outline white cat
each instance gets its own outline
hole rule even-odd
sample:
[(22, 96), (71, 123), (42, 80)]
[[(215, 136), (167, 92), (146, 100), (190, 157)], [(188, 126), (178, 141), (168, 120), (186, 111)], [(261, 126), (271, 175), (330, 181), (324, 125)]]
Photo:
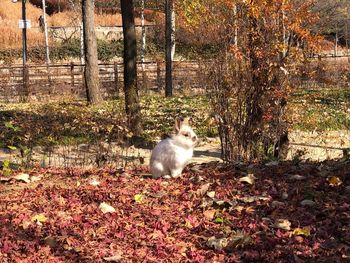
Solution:
[(175, 178), (180, 176), (184, 168), (191, 159), (193, 155), (193, 150), (196, 144), (198, 139), (195, 133), (190, 126), (188, 118), (183, 119), (177, 118), (175, 121), (175, 130), (176, 134), (171, 136), (171, 137), (163, 140), (158, 143), (153, 150), (150, 161), (150, 165), (151, 171), (153, 178), (157, 178), (161, 177), (168, 178), (170, 177)]

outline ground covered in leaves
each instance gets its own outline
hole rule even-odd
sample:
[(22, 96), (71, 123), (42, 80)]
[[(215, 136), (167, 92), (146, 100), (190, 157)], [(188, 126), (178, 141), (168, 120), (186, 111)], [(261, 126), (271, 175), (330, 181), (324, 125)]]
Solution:
[(141, 167), (128, 171), (106, 169), (85, 171), (77, 169), (62, 170), (58, 169), (35, 169), (12, 175), (12, 179), (0, 182), (0, 262), (7, 262), (234, 262), (344, 262), (350, 259), (350, 160), (344, 159), (322, 163), (274, 163), (247, 165), (237, 163), (233, 165), (215, 164), (195, 165), (186, 169), (182, 178), (167, 180), (147, 178), (147, 168)]
[[(127, 128), (123, 99), (113, 101), (109, 101), (98, 106), (88, 105), (84, 102), (63, 102), (19, 104), (0, 104), (0, 148), (19, 149), (25, 150), (37, 146), (69, 145), (85, 143), (93, 143), (97, 141), (123, 142), (133, 135)], [(312, 131), (347, 130), (350, 126), (350, 89), (345, 87), (341, 88), (333, 87), (324, 88), (304, 86), (295, 90), (288, 99), (287, 115), (290, 128), (294, 130)], [(142, 112), (142, 122), (144, 130), (142, 137), (147, 141), (153, 141), (165, 134), (169, 134), (173, 129), (174, 118), (180, 116), (193, 118), (194, 128), (199, 137), (213, 137), (218, 136), (217, 128), (211, 110), (209, 97), (203, 96), (197, 96), (165, 98), (158, 96), (143, 96), (140, 101)]]

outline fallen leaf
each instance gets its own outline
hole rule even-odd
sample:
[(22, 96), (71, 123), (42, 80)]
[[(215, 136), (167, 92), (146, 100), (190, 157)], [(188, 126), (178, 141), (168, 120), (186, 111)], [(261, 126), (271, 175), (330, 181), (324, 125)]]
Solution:
[(242, 232), (237, 232), (235, 236), (234, 236), (230, 239), (229, 246), (233, 248), (242, 247), (251, 243), (252, 241), (252, 240), (251, 236)]
[(310, 236), (310, 228), (306, 227), (304, 228), (295, 228), (292, 233), (294, 235), (299, 235)]
[(217, 210), (211, 209), (209, 210), (207, 210), (203, 212), (204, 215), (208, 220), (212, 220), (214, 218), (216, 211)]
[(24, 221), (23, 221), (21, 225), (23, 228), (23, 229), (27, 229), (31, 224), (33, 222), (26, 220)]
[(310, 207), (315, 206), (316, 203), (315, 202), (311, 200), (306, 199), (302, 201), (301, 202), (300, 204), (305, 207), (305, 206), (309, 206)]
[(253, 183), (254, 185), (256, 177), (252, 174), (248, 174), (248, 175), (243, 177), (239, 179), (239, 182), (244, 182), (252, 185)]
[(102, 202), (99, 206), (99, 207), (104, 214), (107, 213), (112, 213), (116, 211), (115, 208), (104, 202)]
[(207, 196), (211, 198), (214, 198), (215, 196), (215, 191), (209, 191), (211, 192), (207, 192)]
[(207, 184), (204, 184), (195, 192), (197, 196), (204, 196), (207, 192), (208, 191), (211, 184), (209, 183), (205, 183)]
[(283, 204), (285, 203), (278, 201), (276, 201), (276, 200), (272, 202), (271, 205), (272, 208), (277, 208), (285, 205)]
[(104, 261), (105, 260), (109, 262), (119, 262), (122, 258), (122, 254), (123, 253), (119, 252), (118, 253), (112, 256), (108, 257), (104, 257)]
[(295, 175), (291, 175), (287, 178), (291, 181), (301, 181), (306, 179), (306, 177), (298, 174), (293, 174)]
[(30, 181), (31, 179), (31, 183), (32, 182), (40, 181), (41, 180), (41, 176), (31, 176)]
[(38, 214), (32, 217), (31, 220), (33, 222), (38, 222), (42, 223), (47, 221), (49, 219), (42, 213), (40, 214)]
[(329, 185), (333, 187), (338, 186), (342, 184), (342, 182), (340, 178), (336, 176), (333, 176), (327, 179), (329, 183)]
[(224, 219), (222, 217), (218, 217), (213, 221), (216, 223), (224, 223)]
[(89, 184), (93, 186), (97, 186), (101, 184), (100, 183), (96, 178), (92, 178), (94, 179), (90, 180)]
[(16, 179), (18, 181), (22, 181), (26, 183), (30, 183), (31, 182), (30, 179), (29, 174), (24, 173), (21, 173), (17, 174), (15, 177), (14, 175), (14, 179)]
[(141, 194), (136, 194), (134, 197), (135, 202), (140, 204), (141, 203), (143, 202), (143, 195)]
[(289, 220), (285, 219), (277, 219), (274, 225), (275, 228), (284, 229), (282, 230), (287, 230), (289, 231), (291, 226), (291, 222)]
[(216, 238), (214, 235), (207, 240), (207, 246), (211, 248), (213, 248), (218, 251), (220, 251), (227, 247), (228, 243), (228, 242), (227, 238)]

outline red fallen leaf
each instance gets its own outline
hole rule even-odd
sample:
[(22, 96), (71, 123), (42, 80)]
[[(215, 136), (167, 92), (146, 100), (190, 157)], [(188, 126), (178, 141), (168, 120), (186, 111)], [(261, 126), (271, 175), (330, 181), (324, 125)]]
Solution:
[(155, 216), (160, 216), (162, 212), (161, 210), (155, 209), (151, 211), (151, 214)]
[(80, 214), (76, 214), (72, 215), (73, 220), (76, 222), (81, 222), (82, 220), (82, 215)]
[(202, 263), (206, 262), (205, 261), (205, 257), (204, 256), (199, 254), (199, 253), (195, 251), (191, 251), (189, 254), (190, 258), (191, 258), (191, 262)]
[(115, 237), (122, 239), (125, 237), (125, 233), (123, 232), (117, 232), (116, 234), (115, 232)]
[(188, 216), (185, 220), (185, 226), (188, 228), (195, 228), (199, 226), (200, 224), (200, 223), (197, 218), (198, 217), (194, 216), (188, 215)]

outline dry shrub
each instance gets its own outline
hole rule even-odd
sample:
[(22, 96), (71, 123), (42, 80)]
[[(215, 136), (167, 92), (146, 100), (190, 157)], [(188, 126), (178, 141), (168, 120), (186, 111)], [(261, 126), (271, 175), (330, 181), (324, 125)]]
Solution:
[[(288, 132), (285, 113), (287, 98), (292, 87), (291, 82), (297, 71), (297, 61), (303, 58), (301, 46), (305, 47), (313, 38), (304, 28), (296, 26), (297, 21), (306, 21), (299, 18), (306, 15), (307, 6), (300, 10), (287, 6), (281, 8), (280, 2), (276, 0), (267, 6), (252, 3), (248, 4), (242, 2), (239, 6), (236, 14), (233, 8), (224, 10), (217, 8), (220, 15), (214, 16), (211, 21), (218, 17), (217, 24), (218, 28), (217, 43), (223, 43), (224, 48), (208, 69), (208, 77), (207, 82), (213, 107), (217, 117), (223, 155), (226, 161), (242, 160), (247, 161), (261, 160), (273, 157), (284, 157), (286, 145), (288, 141)], [(222, 21), (228, 21), (225, 25)]]

